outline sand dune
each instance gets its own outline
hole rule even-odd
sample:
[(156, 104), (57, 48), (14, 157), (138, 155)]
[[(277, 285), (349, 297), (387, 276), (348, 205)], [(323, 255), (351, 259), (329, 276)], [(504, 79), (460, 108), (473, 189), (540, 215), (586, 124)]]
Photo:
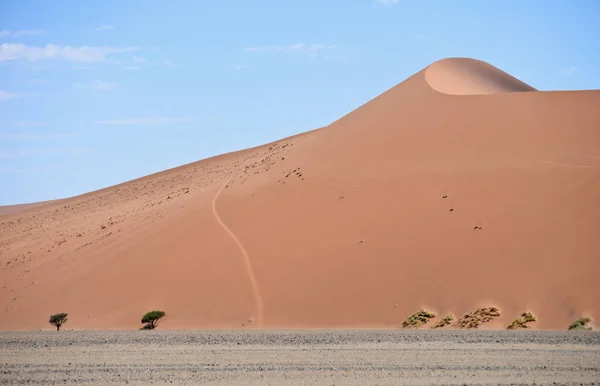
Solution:
[(57, 202), (59, 200), (52, 200), (50, 201), (46, 201), (34, 203), (0, 206), (0, 216), (24, 211), (35, 208), (38, 208), (44, 205), (47, 205), (53, 202)]
[(50, 313), (70, 312), (67, 328), (135, 329), (143, 312), (160, 307), (167, 312), (160, 328), (385, 328), (399, 326), (407, 315), (423, 307), (439, 314), (461, 315), (481, 306), (497, 306), (502, 316), (484, 328), (503, 328), (523, 311), (532, 311), (538, 318), (535, 329), (565, 329), (572, 320), (584, 315), (600, 319), (600, 290), (593, 284), (600, 269), (600, 134), (600, 91), (540, 92), (488, 64), (470, 59), (450, 59), (436, 62), (327, 127), (251, 149), (226, 154), (34, 209), (0, 217), (0, 330), (47, 328)]

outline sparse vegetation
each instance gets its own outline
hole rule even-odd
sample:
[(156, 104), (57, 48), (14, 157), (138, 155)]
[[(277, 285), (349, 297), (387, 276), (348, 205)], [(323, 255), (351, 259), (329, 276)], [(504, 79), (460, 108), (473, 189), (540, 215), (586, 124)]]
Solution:
[(156, 310), (148, 312), (142, 317), (141, 323), (147, 324), (143, 327), (140, 329), (147, 330), (151, 330), (155, 329), (158, 321), (160, 319), (166, 315), (164, 311)]
[(58, 314), (51, 315), (49, 320), (50, 321), (48, 322), (56, 327), (57, 331), (59, 331), (61, 326), (68, 321), (68, 314), (66, 313), (56, 313)]
[(460, 328), (477, 328), (483, 324), (488, 322), (501, 315), (498, 309), (494, 307), (483, 307), (485, 308), (480, 308), (470, 313), (465, 315), (457, 321), (457, 326)]
[(430, 328), (432, 329), (436, 329), (445, 327), (451, 324), (454, 320), (454, 316), (452, 315), (448, 315), (442, 319)]
[(402, 324), (402, 328), (417, 328), (427, 323), (430, 319), (435, 318), (435, 315), (431, 313), (424, 310), (422, 310), (413, 314), (407, 318), (405, 320)]
[(571, 324), (568, 329), (571, 330), (591, 330), (593, 329), (587, 325), (592, 321), (589, 317), (582, 317)]
[(521, 314), (521, 316), (516, 318), (506, 329), (510, 329), (529, 328), (528, 323), (535, 322), (536, 320), (535, 316), (529, 312), (524, 312), (526, 313)]

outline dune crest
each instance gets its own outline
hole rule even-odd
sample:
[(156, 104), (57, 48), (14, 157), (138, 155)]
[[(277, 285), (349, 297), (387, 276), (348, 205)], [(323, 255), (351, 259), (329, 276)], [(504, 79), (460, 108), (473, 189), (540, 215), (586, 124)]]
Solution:
[(507, 93), (537, 91), (536, 89), (503, 71), (485, 62), (473, 59), (463, 58), (451, 58), (438, 61), (430, 65), (425, 71), (425, 78), (430, 87), (439, 92), (444, 94), (455, 95), (484, 95), (500, 93)]

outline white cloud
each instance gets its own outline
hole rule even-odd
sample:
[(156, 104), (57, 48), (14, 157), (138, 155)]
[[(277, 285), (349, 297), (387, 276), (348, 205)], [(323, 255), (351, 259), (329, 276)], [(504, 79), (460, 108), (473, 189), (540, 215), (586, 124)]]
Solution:
[(56, 168), (51, 168), (45, 167), (41, 168), (37, 167), (31, 167), (29, 168), (0, 168), (0, 173), (42, 173), (57, 172), (62, 169)]
[(393, 5), (399, 2), (397, 1), (399, 0), (375, 0), (376, 3), (384, 5)]
[(17, 98), (22, 96), (22, 94), (9, 92), (8, 91), (0, 90), (0, 101), (4, 101)]
[(101, 26), (94, 28), (93, 31), (100, 31), (111, 30), (115, 29), (115, 27), (111, 25), (101, 25)]
[(64, 147), (60, 148), (40, 148), (22, 149), (15, 151), (6, 151), (0, 150), (0, 159), (14, 159), (28, 157), (41, 156), (45, 155), (66, 154), (73, 154), (84, 153), (88, 149), (81, 147)]
[(120, 53), (139, 50), (139, 47), (128, 47), (120, 48), (116, 47), (94, 46), (84, 46), (78, 47), (49, 44), (42, 47), (33, 46), (29, 46), (22, 44), (17, 44), (3, 43), (0, 47), (0, 61), (4, 61), (22, 59), (26, 59), (33, 62), (45, 59), (61, 59), (74, 62), (81, 62), (85, 63), (106, 61), (109, 56)]
[(131, 60), (135, 66), (128, 66), (124, 68), (131, 69), (138, 69), (142, 66), (161, 66), (174, 67), (178, 67), (178, 64), (168, 59), (153, 61), (146, 58), (137, 56), (133, 56)]
[(577, 71), (577, 67), (575, 66), (570, 66), (572, 67), (567, 67), (562, 69), (560, 72), (560, 74), (567, 76), (572, 75)]
[(162, 124), (179, 123), (188, 122), (192, 120), (187, 117), (144, 117), (142, 118), (119, 119), (117, 120), (104, 120), (96, 122), (96, 123), (108, 125), (145, 125)]
[(13, 131), (11, 132), (6, 132), (0, 133), (0, 141), (44, 141), (60, 139), (73, 136), (76, 134), (74, 132), (54, 133), (37, 133), (18, 131)]
[(111, 81), (96, 80), (89, 83), (74, 83), (74, 87), (80, 89), (84, 90), (97, 91), (105, 91), (114, 90), (119, 87), (119, 83)]
[(300, 43), (284, 46), (259, 46), (249, 47), (244, 50), (246, 52), (276, 52), (290, 54), (294, 54), (307, 55), (312, 58), (315, 58), (319, 53), (330, 51), (340, 47), (337, 45), (311, 44)]
[(0, 30), (0, 38), (17, 37), (25, 36), (29, 36), (43, 34), (46, 32), (43, 30), (13, 30), (15, 31), (7, 30)]

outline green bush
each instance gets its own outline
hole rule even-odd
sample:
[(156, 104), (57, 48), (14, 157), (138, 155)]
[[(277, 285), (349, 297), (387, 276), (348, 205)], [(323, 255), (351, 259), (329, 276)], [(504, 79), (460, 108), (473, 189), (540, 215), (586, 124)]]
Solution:
[(445, 327), (451, 324), (454, 320), (454, 316), (452, 315), (448, 315), (442, 319), (435, 324), (435, 325), (430, 328), (432, 329), (436, 329)]
[(158, 321), (160, 319), (166, 315), (164, 311), (156, 310), (148, 312), (142, 317), (141, 323), (145, 323), (146, 325), (141, 328), (147, 330), (151, 330), (155, 329)]
[(529, 312), (525, 312), (519, 317), (514, 320), (507, 328), (510, 329), (529, 328), (528, 323), (535, 322), (536, 320), (535, 316)]
[(571, 330), (591, 330), (593, 329), (587, 325), (592, 321), (589, 317), (584, 317), (575, 321), (570, 325), (568, 329)]
[(50, 316), (49, 323), (57, 327), (57, 331), (59, 331), (61, 326), (68, 321), (68, 314), (66, 313), (59, 313)]
[(429, 321), (429, 319), (435, 318), (435, 315), (431, 313), (424, 310), (422, 310), (413, 314), (407, 318), (405, 320), (402, 324), (402, 328), (417, 328)]

